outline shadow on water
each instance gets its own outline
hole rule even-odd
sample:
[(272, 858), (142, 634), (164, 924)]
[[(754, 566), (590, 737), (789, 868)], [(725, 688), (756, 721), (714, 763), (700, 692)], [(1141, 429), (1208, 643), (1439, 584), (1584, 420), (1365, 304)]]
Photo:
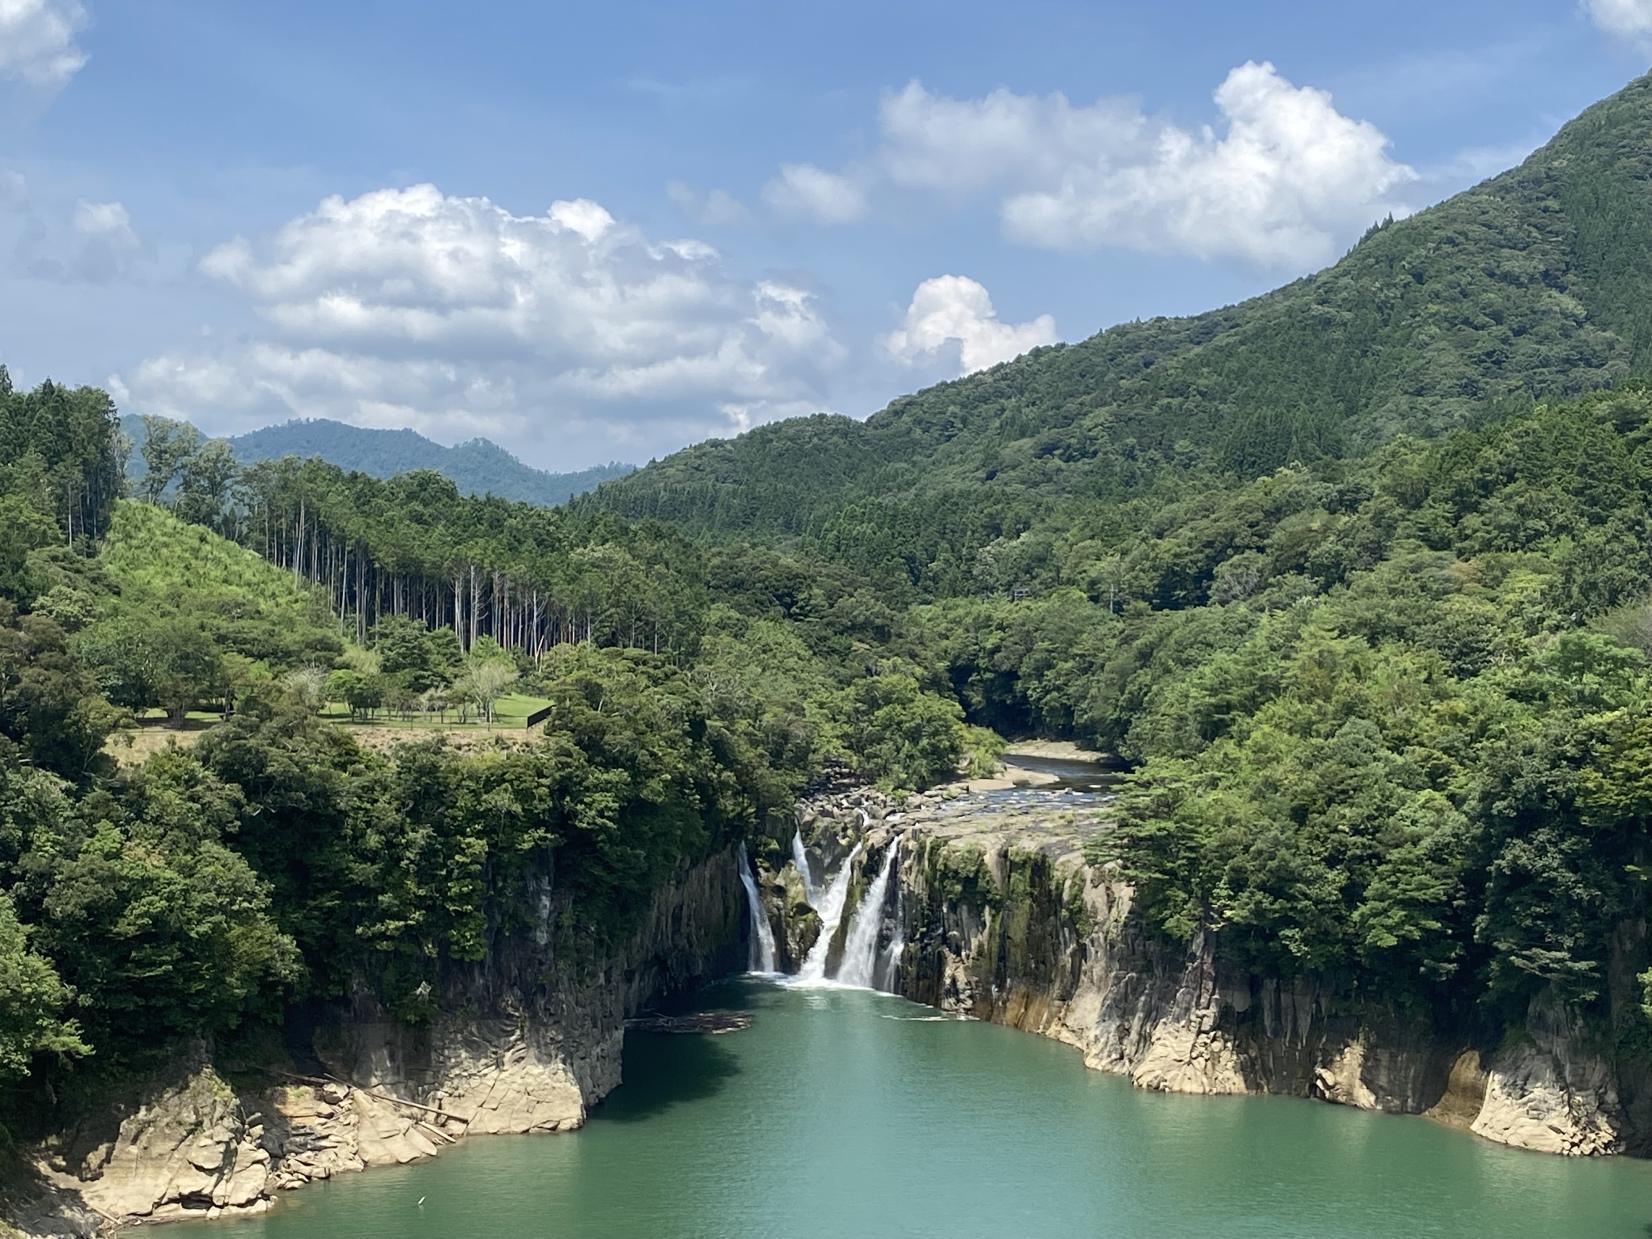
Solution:
[(592, 1121), (634, 1122), (654, 1117), (675, 1106), (712, 1097), (740, 1073), (735, 1053), (723, 1043), (727, 1037), (741, 1035), (651, 1033), (627, 1032), (623, 1050), (623, 1085), (592, 1113)]

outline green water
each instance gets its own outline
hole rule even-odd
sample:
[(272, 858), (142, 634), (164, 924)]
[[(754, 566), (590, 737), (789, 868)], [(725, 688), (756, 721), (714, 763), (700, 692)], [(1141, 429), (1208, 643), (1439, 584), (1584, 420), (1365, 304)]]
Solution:
[(627, 1041), (624, 1086), (574, 1135), (481, 1138), (416, 1166), (371, 1171), (293, 1193), (265, 1218), (204, 1229), (214, 1239), (516, 1239), (523, 1236), (853, 1239), (881, 1236), (1107, 1236), (1122, 1239), (1465, 1239), (1646, 1239), (1652, 1219), (1652, 1164), (1625, 1160), (1578, 1162), (1506, 1149), (1416, 1118), (1376, 1115), (1289, 1099), (1184, 1097), (1143, 1092), (1114, 1077), (1084, 1070), (1075, 1052), (1040, 1038), (978, 1023), (942, 1019), (896, 998), (864, 992), (786, 990), (744, 980), (712, 991), (706, 1005), (752, 1009), (752, 1028), (723, 1036), (633, 1035)]

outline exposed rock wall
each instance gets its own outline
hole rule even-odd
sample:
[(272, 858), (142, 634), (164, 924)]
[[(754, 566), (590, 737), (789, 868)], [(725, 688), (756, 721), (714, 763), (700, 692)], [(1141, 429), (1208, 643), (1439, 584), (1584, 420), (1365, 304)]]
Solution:
[(314, 1035), (314, 1051), (331, 1078), (301, 1077), (263, 1063), (253, 1071), (229, 1071), (204, 1044), (185, 1048), (176, 1067), (139, 1082), (54, 1137), (39, 1151), (37, 1189), (28, 1200), (10, 1205), (10, 1220), (28, 1235), (92, 1235), (123, 1225), (257, 1212), (267, 1208), (277, 1192), (348, 1171), (421, 1159), (470, 1134), (568, 1130), (582, 1125), (591, 1106), (619, 1084), (624, 1020), (657, 1000), (743, 966), (747, 928), (735, 854), (730, 850), (686, 870), (654, 895), (640, 926), (627, 942), (604, 958), (561, 955), (549, 932), (550, 878), (544, 879), (545, 926), (537, 933), (499, 941), (481, 964), (450, 968), (442, 984), (442, 1016), (419, 1028), (393, 1022), (366, 997), (327, 1015)]
[(1424, 1114), (1509, 1145), (1571, 1155), (1647, 1151), (1646, 1085), (1602, 1046), (1599, 1030), (1551, 999), (1535, 1001), (1525, 1023), (1487, 1045), (1422, 1013), (1355, 1004), (1330, 984), (1263, 979), (1224, 964), (1217, 943), (1202, 938), (1177, 951), (1145, 932), (1131, 909), (1131, 890), (1083, 862), (1084, 825), (1070, 820), (1033, 829), (986, 820), (947, 821), (925, 811), (936, 802), (867, 807), (875, 792), (818, 798), (800, 816), (824, 850), (865, 839), (856, 867), (874, 873), (892, 831), (903, 832), (898, 893), (887, 908), (882, 943), (889, 942), (899, 916), (905, 945), (890, 988), (917, 1001), (1051, 1037), (1076, 1047), (1091, 1067), (1127, 1076), (1140, 1087), (1201, 1094), (1278, 1093), (1385, 1111)]

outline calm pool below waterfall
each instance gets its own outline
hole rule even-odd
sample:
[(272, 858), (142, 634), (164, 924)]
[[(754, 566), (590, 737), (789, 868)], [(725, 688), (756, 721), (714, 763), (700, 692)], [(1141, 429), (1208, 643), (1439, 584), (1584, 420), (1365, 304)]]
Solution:
[(1074, 1051), (1033, 1035), (938, 1015), (897, 998), (865, 991), (791, 989), (747, 978), (707, 990), (702, 1006), (751, 1010), (750, 1029), (720, 1036), (631, 1033), (626, 1042), (623, 1085), (576, 1135), (483, 1137), (413, 1167), (372, 1170), (293, 1193), (262, 1219), (190, 1229), (205, 1239), (516, 1239), (532, 1236), (631, 1239), (874, 1239), (878, 1237), (1075, 1236), (1212, 1239), (1646, 1239), (1652, 1219), (1652, 1164), (1624, 1159), (1578, 1162), (1504, 1148), (1425, 1121), (1280, 1098), (1199, 1098), (1142, 1092), (1117, 1078), (1085, 1070)]

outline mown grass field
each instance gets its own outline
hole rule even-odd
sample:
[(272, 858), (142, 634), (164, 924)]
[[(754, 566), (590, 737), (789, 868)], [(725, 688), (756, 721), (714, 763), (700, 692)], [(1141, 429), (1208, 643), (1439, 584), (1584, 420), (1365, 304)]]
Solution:
[[(329, 723), (349, 729), (361, 742), (377, 749), (407, 740), (442, 735), (476, 742), (493, 735), (505, 739), (526, 736), (526, 718), (551, 702), (547, 698), (517, 693), (501, 697), (495, 705), (495, 720), (491, 725), (478, 721), (473, 713), (468, 722), (459, 723), (457, 710), (450, 710), (443, 716), (414, 715), (408, 719), (379, 709), (370, 719), (352, 719), (344, 703), (329, 703), (320, 716)], [(106, 748), (123, 765), (135, 765), (171, 744), (187, 747), (222, 719), (218, 712), (192, 710), (186, 717), (185, 728), (166, 727), (164, 712), (159, 709), (142, 712), (138, 726), (113, 733)]]
[[(341, 702), (332, 702), (324, 710), (321, 716), (331, 722), (355, 728), (388, 727), (447, 731), (460, 730), (489, 730), (490, 725), (477, 719), (474, 709), (470, 710), (468, 721), (460, 724), (458, 710), (450, 708), (445, 714), (427, 716), (416, 712), (406, 716), (380, 709), (367, 719), (352, 719), (347, 706)], [(496, 702), (492, 730), (521, 730), (530, 715), (550, 704), (549, 699), (526, 694), (514, 693), (500, 697)]]

